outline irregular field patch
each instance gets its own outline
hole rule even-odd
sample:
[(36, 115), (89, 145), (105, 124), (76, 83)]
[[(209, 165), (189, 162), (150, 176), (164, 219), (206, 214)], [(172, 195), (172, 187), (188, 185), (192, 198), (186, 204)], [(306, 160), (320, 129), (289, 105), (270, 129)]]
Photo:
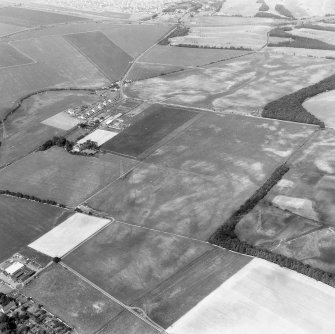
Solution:
[(142, 119), (126, 129), (102, 146), (103, 149), (109, 151), (119, 153), (126, 156), (137, 157), (143, 153), (179, 127), (197, 115), (194, 111), (159, 105), (154, 105), (149, 107), (147, 111), (149, 114)]
[(151, 290), (173, 274), (182, 269), (193, 260), (212, 249), (211, 244), (201, 243), (187, 239), (121, 223), (114, 222), (63, 259), (66, 264), (125, 304), (129, 304)]
[(0, 238), (0, 262), (22, 249), (28, 244), (57, 225), (65, 219), (72, 213), (68, 211), (60, 208), (26, 200), (5, 196), (0, 196), (0, 209), (1, 213), (0, 218), (0, 227), (1, 231)]
[(51, 199), (57, 202), (71, 206), (76, 206), (102, 188), (120, 176), (121, 172), (125, 172), (136, 163), (128, 159), (110, 155), (100, 157), (86, 157), (69, 154), (64, 149), (58, 148), (52, 148), (46, 151), (33, 153), (24, 159), (12, 164), (10, 168), (3, 169), (0, 173), (0, 183), (3, 188), (16, 192), (20, 192), (36, 196), (45, 199)]
[[(0, 132), (2, 135), (2, 144), (0, 148), (0, 165), (5, 165), (31, 152), (40, 146), (46, 141), (54, 136), (64, 135), (65, 130), (55, 127), (51, 127), (40, 123), (48, 119), (50, 125), (58, 125), (59, 123), (59, 117), (51, 118), (58, 114), (60, 110), (64, 110), (68, 108), (83, 104), (95, 103), (98, 99), (98, 96), (84, 91), (72, 92), (62, 92), (49, 92), (32, 96), (24, 101), (19, 109), (9, 116), (5, 122), (0, 128)], [(59, 126), (68, 128), (68, 124), (63, 122)]]
[(145, 159), (143, 163), (90, 199), (87, 204), (96, 210), (106, 212), (121, 220), (161, 230), (189, 236), (205, 240), (259, 187), (278, 165), (286, 159), (314, 131), (313, 127), (234, 115), (219, 116), (212, 114), (207, 114), (194, 122), (174, 139), (163, 145)]
[(1, 43), (0, 46), (0, 71), (2, 67), (3, 68), (14, 66), (24, 65), (33, 63), (33, 60), (24, 55), (10, 45), (6, 43)]
[[(266, 333), (270, 327), (272, 333), (315, 333), (316, 329), (325, 333), (331, 332), (335, 324), (331, 311), (335, 304), (335, 294), (333, 288), (309, 278), (260, 259), (254, 259), (237, 273), (206, 297), (196, 306), (166, 331), (171, 334), (193, 333), (195, 334), (231, 332), (236, 334), (250, 332), (250, 328), (255, 333)], [(296, 309), (302, 310), (297, 314)]]
[(84, 241), (108, 224), (110, 220), (100, 218), (78, 213), (77, 212), (59, 225), (33, 242), (28, 246), (39, 252), (47, 255), (51, 257), (62, 257)]
[[(125, 89), (128, 96), (145, 100), (160, 101), (190, 106), (201, 107), (221, 112), (228, 112), (260, 115), (263, 106), (267, 103), (301, 88), (315, 83), (327, 77), (335, 71), (331, 60), (290, 57), (269, 52), (264, 52), (245, 56), (241, 58), (207, 66), (206, 69), (200, 69), (192, 71), (186, 71), (161, 77), (149, 79), (133, 83), (130, 87)], [(286, 80), (281, 80), (284, 75)], [(218, 53), (221, 50), (213, 50)], [(194, 58), (197, 53), (193, 53)]]
[(77, 118), (72, 117), (65, 112), (61, 112), (41, 122), (42, 124), (54, 127), (63, 130), (67, 131), (71, 129), (80, 123), (80, 120), (76, 119)]
[(60, 87), (64, 88), (71, 87), (81, 88), (92, 87), (100, 87), (106, 85), (109, 81), (99, 72), (97, 68), (93, 65), (82, 55), (78, 52), (61, 37), (57, 36), (50, 36), (42, 38), (16, 41), (11, 44), (38, 62), (35, 64), (18, 67), (5, 68), (1, 70), (0, 83), (0, 100), (1, 104), (0, 111), (0, 116), (4, 115), (12, 107), (16, 100), (30, 93), (44, 89), (54, 87)]
[(75, 21), (81, 21), (88, 20), (87, 18), (67, 15), (30, 9), (17, 7), (2, 7), (0, 10), (0, 22), (2, 23), (11, 24), (19, 26), (30, 27), (42, 25), (46, 25), (62, 23), (70, 22)]
[(26, 285), (23, 292), (28, 296), (30, 296), (42, 304), (48, 310), (62, 319), (71, 326), (73, 326), (79, 333), (88, 334), (94, 333), (106, 324), (110, 319), (114, 317), (122, 311), (122, 307), (111, 300), (100, 292), (60, 265), (53, 265), (45, 270), (27, 286)]
[(66, 35), (65, 38), (76, 47), (94, 63), (98, 66), (101, 70), (110, 80), (115, 81), (119, 80), (126, 71), (130, 64), (133, 58), (111, 41), (100, 31), (90, 32)]
[(22, 27), (10, 24), (2, 23), (0, 21), (0, 30), (1, 32), (0, 37), (4, 36), (24, 30), (24, 27)]
[(164, 46), (160, 45), (156, 45), (151, 51), (142, 57), (141, 57), (140, 61), (145, 62), (164, 64), (168, 64), (176, 66), (199, 66), (208, 64), (214, 62), (216, 62), (238, 57), (250, 52), (250, 51), (231, 50), (201, 49), (197, 48), (179, 47)]

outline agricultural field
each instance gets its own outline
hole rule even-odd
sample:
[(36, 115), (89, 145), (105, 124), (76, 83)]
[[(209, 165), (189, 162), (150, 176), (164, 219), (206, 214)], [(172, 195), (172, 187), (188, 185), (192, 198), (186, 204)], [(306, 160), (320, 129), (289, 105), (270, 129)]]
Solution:
[(197, 241), (152, 230), (145, 229), (127, 224), (115, 222), (76, 249), (62, 260), (68, 266), (125, 304), (129, 305), (167, 279), (203, 254), (211, 250), (213, 246), (207, 243), (201, 243)]
[(93, 32), (89, 32), (76, 34), (70, 34), (65, 36), (66, 40), (76, 47), (79, 51), (91, 60), (111, 81), (115, 81), (119, 80), (129, 67), (133, 58), (116, 45), (101, 32), (97, 31)]
[(0, 43), (0, 69), (13, 66), (17, 66), (30, 64), (34, 63), (34, 61), (26, 56), (10, 45), (5, 43)]
[(159, 105), (158, 104), (149, 107), (147, 111), (148, 115), (125, 130), (113, 138), (101, 147), (105, 150), (136, 158), (142, 155), (146, 151), (151, 148), (167, 136), (197, 115), (197, 113), (193, 111), (185, 109), (175, 108)]
[(89, 140), (90, 140), (97, 143), (98, 147), (102, 145), (117, 135), (118, 133), (110, 131), (98, 129), (78, 141), (78, 144), (82, 144)]
[[(287, 94), (324, 79), (335, 72), (332, 60), (305, 58), (300, 58), (265, 51), (244, 56), (238, 59), (230, 60), (210, 65), (203, 69), (192, 70), (136, 82), (126, 89), (126, 94), (130, 97), (176, 104), (206, 108), (221, 112), (228, 112), (246, 114), (260, 115), (262, 109), (267, 103)], [(217, 53), (221, 50), (213, 50)], [(193, 50), (207, 51), (201, 49)], [(285, 75), (285, 80), (281, 79)]]
[(211, 251), (205, 253), (189, 264), (182, 270), (172, 276), (157, 287), (132, 304), (137, 307), (144, 309), (151, 319), (160, 325), (164, 328), (168, 328), (180, 318), (199, 303), (205, 297), (220, 286), (224, 282), (232, 277), (253, 259), (250, 257), (238, 254), (222, 249), (214, 247)]
[(282, 57), (287, 56), (302, 57), (326, 59), (330, 59), (334, 60), (335, 58), (335, 52), (334, 50), (330, 50), (308, 49), (303, 48), (285, 47), (279, 47), (273, 46), (275, 47), (271, 47), (267, 48), (267, 51), (274, 54), (278, 55), (282, 55)]
[(137, 81), (160, 76), (168, 74), (177, 72), (182, 71), (186, 68), (182, 66), (170, 65), (161, 64), (137, 62), (132, 68), (130, 72), (128, 73), (127, 78), (128, 80)]
[(1, 74), (0, 79), (0, 99), (1, 103), (0, 116), (3, 116), (12, 107), (16, 100), (28, 94), (42, 89), (54, 87), (61, 88), (75, 87), (76, 88), (84, 88), (88, 87), (92, 88), (104, 86), (110, 82), (99, 72), (100, 71), (83, 56), (79, 53), (61, 37), (57, 36), (51, 36), (37, 39), (27, 39), (13, 42), (10, 44), (37, 62), (36, 64), (0, 69)]
[(314, 115), (319, 119), (325, 122), (326, 126), (330, 127), (335, 128), (335, 118), (334, 111), (335, 95), (335, 91), (329, 91), (331, 92), (326, 92), (313, 97), (307, 100), (303, 103), (303, 107), (309, 112)]
[(122, 307), (71, 272), (60, 265), (52, 265), (41, 273), (38, 277), (25, 287), (23, 292), (40, 303), (49, 311), (58, 316), (71, 326), (73, 326), (80, 334), (92, 334), (99, 330), (113, 318), (122, 312)]
[(24, 101), (19, 109), (8, 117), (4, 124), (0, 128), (0, 132), (2, 135), (0, 151), (0, 165), (4, 165), (24, 156), (37, 148), (46, 141), (54, 136), (64, 135), (69, 125), (73, 127), (72, 117), (70, 122), (59, 124), (55, 122), (54, 115), (59, 122), (59, 111), (63, 110), (83, 104), (95, 103), (98, 99), (98, 95), (90, 94), (84, 91), (68, 92), (49, 92), (32, 96)]
[(51, 257), (62, 257), (103, 228), (110, 223), (110, 220), (91, 216), (79, 213), (75, 213), (75, 214), (30, 244), (29, 247), (34, 249), (39, 252), (47, 255)]
[(251, 52), (249, 51), (237, 50), (203, 49), (199, 48), (177, 47), (164, 46), (160, 45), (156, 45), (151, 51), (139, 59), (141, 62), (145, 62), (178, 66), (201, 66), (226, 60), (237, 58)]
[(270, 191), (264, 202), (260, 203), (254, 210), (244, 217), (237, 227), (237, 233), (241, 239), (287, 256), (295, 258), (314, 267), (335, 273), (335, 263), (333, 255), (335, 250), (334, 235), (334, 223), (335, 202), (333, 193), (335, 176), (334, 144), (334, 131), (329, 129), (321, 132), (304, 148), (298, 157), (293, 160), (291, 169), (277, 185)]
[(2, 7), (0, 10), (0, 22), (2, 23), (9, 24), (26, 27), (33, 27), (35, 26), (46, 25), (64, 23), (76, 21), (82, 21), (87, 20), (87, 18), (76, 16), (67, 15), (50, 12), (47, 12), (19, 7)]
[(334, 45), (335, 45), (335, 31), (329, 31), (313, 29), (303, 28), (296, 29), (296, 28), (288, 32), (291, 34), (297, 36), (308, 38), (316, 39), (329, 44)]
[(50, 117), (41, 122), (42, 124), (50, 126), (59, 129), (67, 131), (73, 128), (80, 123), (80, 120), (70, 116), (70, 115), (63, 111), (51, 117)]
[(229, 333), (240, 334), (248, 332), (255, 333), (266, 333), (271, 327), (271, 333), (303, 333), (314, 334), (316, 330), (322, 333), (331, 333), (334, 323), (332, 315), (332, 308), (335, 302), (335, 293), (333, 288), (309, 278), (260, 259), (254, 259), (232, 277), (211, 293), (175, 323), (166, 330), (170, 334), (182, 334), (186, 333), (199, 334), (209, 333), (214, 334)]
[(0, 263), (4, 260), (22, 249), (28, 244), (48, 231), (59, 224), (71, 214), (71, 212), (60, 208), (26, 200), (2, 195), (0, 198), (0, 209), (1, 213), (0, 220), (0, 226), (1, 230), (0, 239)]
[(6, 36), (10, 34), (12, 34), (23, 30), (26, 28), (10, 24), (2, 23), (0, 21), (0, 37)]
[(180, 37), (175, 37), (170, 40), (171, 45), (188, 45), (198, 47), (221, 48), (238, 48), (250, 50), (259, 50), (267, 44), (267, 33), (271, 30), (271, 26), (261, 25), (242, 25), (236, 26), (223, 26), (219, 27), (208, 26), (210, 27), (202, 26), (191, 27), (188, 35)]
[(248, 17), (252, 17), (257, 13), (259, 8), (261, 4), (255, 0), (248, 1), (244, 0), (228, 0), (224, 1), (220, 11), (219, 14), (224, 15), (234, 16), (235, 15), (240, 15)]
[(59, 203), (68, 205), (72, 207), (76, 206), (102, 188), (119, 177), (121, 173), (125, 173), (137, 163), (135, 161), (111, 155), (100, 157), (87, 157), (69, 154), (64, 149), (55, 147), (45, 151), (37, 152), (31, 154), (25, 158), (12, 164), (9, 168), (4, 169), (0, 171), (0, 183), (2, 188), (21, 193), (33, 195), (39, 198), (53, 200)]
[(208, 114), (194, 122), (174, 139), (157, 149), (143, 163), (92, 198), (87, 202), (88, 206), (100, 211), (107, 212), (117, 219), (135, 224), (205, 240), (259, 187), (278, 165), (282, 162), (315, 131), (316, 127), (233, 115), (220, 116)]

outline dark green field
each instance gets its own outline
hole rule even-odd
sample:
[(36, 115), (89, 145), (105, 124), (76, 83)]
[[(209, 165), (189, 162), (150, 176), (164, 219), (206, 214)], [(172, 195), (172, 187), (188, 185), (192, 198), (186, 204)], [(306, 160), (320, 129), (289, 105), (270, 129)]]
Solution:
[(66, 219), (72, 213), (60, 208), (22, 199), (4, 196), (0, 196), (0, 251), (0, 262), (25, 247), (25, 246), (41, 236)]
[(75, 34), (71, 34), (64, 36), (69, 42), (77, 48), (95, 64), (99, 67), (99, 68), (107, 77), (113, 81), (119, 80), (126, 71), (130, 64), (133, 58), (109, 39), (101, 31), (90, 32)]
[(102, 146), (103, 149), (111, 152), (115, 152), (126, 156), (137, 157), (143, 153), (179, 127), (185, 123), (196, 115), (195, 111), (170, 107), (156, 104), (149, 107), (150, 114), (121, 133), (113, 138)]

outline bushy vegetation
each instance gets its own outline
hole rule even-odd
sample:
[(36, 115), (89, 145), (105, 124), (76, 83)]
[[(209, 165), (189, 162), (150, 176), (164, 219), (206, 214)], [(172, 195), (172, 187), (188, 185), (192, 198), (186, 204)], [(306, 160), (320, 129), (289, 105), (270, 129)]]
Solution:
[(269, 42), (268, 46), (283, 47), (303, 48), (310, 49), (331, 50), (335, 50), (335, 46), (316, 39), (309, 38), (298, 36), (293, 35), (287, 32), (291, 27), (287, 27), (285, 28), (275, 28), (269, 32), (269, 36), (284, 38), (289, 38), (292, 40), (287, 40), (274, 44)]
[(25, 194), (23, 194), (19, 192), (14, 192), (7, 190), (0, 190), (0, 195), (7, 195), (19, 198), (30, 200), (41, 203), (57, 206), (65, 208), (65, 206), (64, 204), (60, 204), (53, 200), (45, 199), (41, 199), (33, 195)]
[(294, 27), (298, 29), (304, 28), (309, 29), (310, 29), (326, 31), (335, 31), (335, 27), (323, 26), (312, 24), (307, 23)]
[(293, 14), (283, 5), (281, 4), (276, 4), (275, 9), (278, 13), (289, 18), (295, 19), (294, 18)]
[(289, 168), (286, 163), (276, 169), (275, 171), (269, 179), (236, 211), (233, 214), (224, 225), (219, 228), (211, 237), (209, 240), (211, 243), (231, 250), (240, 253), (256, 257), (261, 258), (310, 277), (329, 285), (335, 287), (335, 274), (329, 273), (319, 269), (312, 268), (312, 267), (301, 262), (301, 261), (278, 254), (273, 253), (265, 249), (253, 246), (245, 242), (239, 240), (235, 232), (235, 228), (239, 221), (257, 205), (261, 199), (263, 199), (275, 184), (282, 178), (284, 174), (288, 172)]
[(87, 141), (79, 145), (79, 149), (80, 151), (88, 149), (97, 150), (99, 147), (97, 143), (98, 142), (95, 142), (91, 140), (87, 140)]
[(68, 151), (71, 151), (73, 147), (73, 142), (68, 141), (65, 137), (59, 136), (54, 136), (52, 139), (48, 140), (43, 144), (41, 146), (39, 149), (39, 151), (44, 151), (54, 146), (63, 147)]
[(228, 47), (224, 46), (211, 46), (203, 45), (189, 44), (185, 44), (181, 43), (173, 46), (180, 47), (196, 48), (211, 49), (222, 49), (229, 50), (248, 51), (254, 51), (250, 48), (248, 48), (241, 46), (237, 47), (233, 46)]
[(255, 17), (267, 18), (280, 19), (284, 19), (280, 16), (275, 14), (262, 11), (261, 11), (257, 13), (256, 12)]
[(184, 36), (188, 35), (189, 31), (189, 28), (186, 27), (181, 25), (178, 25), (175, 30), (174, 30), (167, 36), (158, 43), (160, 45), (168, 45), (170, 44), (169, 39), (171, 38)]
[(265, 12), (269, 10), (271, 8), (264, 2), (263, 2), (260, 7), (259, 10), (261, 12)]
[(264, 108), (262, 112), (262, 116), (268, 118), (272, 118), (296, 122), (319, 125), (321, 128), (325, 128), (325, 124), (313, 115), (308, 112), (302, 105), (305, 100), (312, 97), (324, 92), (335, 89), (335, 75), (333, 75), (315, 84), (301, 89), (293, 93), (280, 98), (267, 104)]

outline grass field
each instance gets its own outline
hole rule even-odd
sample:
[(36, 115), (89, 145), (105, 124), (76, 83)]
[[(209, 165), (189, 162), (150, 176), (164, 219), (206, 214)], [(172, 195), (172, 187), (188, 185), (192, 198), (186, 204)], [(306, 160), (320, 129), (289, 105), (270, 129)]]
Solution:
[(233, 47), (236, 48), (242, 48), (254, 50), (257, 50), (263, 47), (267, 42), (267, 33), (271, 30), (270, 26), (262, 25), (241, 25), (239, 26), (235, 25), (230, 27), (228, 26), (216, 27), (210, 26), (206, 27), (202, 26), (192, 27), (191, 28), (187, 36), (177, 37), (171, 39), (171, 45), (188, 45), (200, 47), (227, 48)]
[(248, 332), (255, 333), (266, 333), (271, 327), (271, 333), (303, 333), (314, 334), (316, 330), (322, 333), (330, 333), (335, 324), (332, 314), (332, 309), (335, 302), (335, 294), (332, 288), (309, 278), (260, 259), (254, 259), (237, 273), (210, 294), (166, 331), (171, 334), (182, 334), (186, 333), (199, 334), (214, 334), (229, 333), (240, 334)]
[[(9, 163), (29, 153), (40, 146), (47, 140), (56, 135), (63, 135), (64, 131), (41, 123), (58, 114), (62, 110), (79, 105), (97, 102), (98, 96), (82, 91), (76, 92), (50, 92), (36, 95), (25, 100), (20, 108), (13, 114), (9, 116), (4, 125), (0, 126), (0, 132), (2, 135), (0, 151), (0, 166)], [(55, 125), (54, 120), (52, 124)], [(50, 125), (51, 123), (47, 122)]]
[(60, 265), (53, 265), (40, 274), (38, 278), (32, 281), (29, 285), (24, 288), (24, 293), (33, 298), (43, 305), (46, 309), (62, 319), (68, 324), (76, 329), (78, 333), (89, 334), (94, 333), (100, 329), (111, 319), (116, 316), (122, 311), (122, 307), (117, 304), (82, 280)]
[(106, 85), (109, 81), (100, 73), (98, 69), (87, 60), (84, 56), (79, 53), (61, 37), (57, 36), (34, 39), (30, 39), (13, 42), (12, 45), (36, 61), (38, 64), (1, 69), (0, 84), (0, 100), (1, 104), (0, 111), (0, 116), (4, 115), (13, 105), (17, 99), (29, 93), (43, 89), (53, 87), (100, 87)]
[(161, 332), (157, 330), (153, 327), (134, 315), (128, 311), (126, 309), (116, 317), (103, 328), (96, 334), (126, 334), (124, 333), (131, 334), (160, 334)]
[(314, 29), (303, 28), (299, 29), (294, 29), (288, 32), (293, 35), (298, 36), (309, 38), (316, 39), (329, 44), (334, 45), (335, 43), (335, 35), (334, 31), (330, 31), (320, 30)]
[(147, 158), (145, 162), (89, 200), (88, 205), (94, 209), (104, 211), (121, 220), (161, 230), (194, 237), (205, 240), (257, 189), (280, 163), (285, 159), (314, 131), (314, 127), (232, 115), (222, 117), (211, 114), (207, 114), (193, 123), (177, 137), (159, 148)]
[(46, 151), (34, 153), (19, 161), (12, 164), (10, 168), (3, 169), (0, 173), (0, 180), (1, 188), (32, 195), (45, 199), (52, 199), (59, 203), (66, 204), (70, 206), (76, 206), (102, 188), (120, 176), (121, 171), (125, 172), (136, 163), (127, 159), (110, 155), (102, 158), (77, 156), (67, 153), (64, 149), (58, 148), (52, 148)]
[(87, 20), (86, 18), (55, 13), (29, 9), (25, 8), (15, 7), (2, 7), (0, 10), (0, 22), (3, 23), (9, 24), (26, 27), (30, 27), (44, 25), (72, 22), (73, 21), (82, 21)]
[(213, 250), (204, 254), (181, 270), (137, 301), (132, 304), (145, 310), (152, 320), (153, 320), (164, 328), (168, 328), (170, 326), (180, 318), (225, 281), (231, 277), (249, 262), (252, 258), (241, 255), (217, 248), (213, 248)]
[(238, 57), (246, 54), (251, 51), (230, 50), (210, 49), (193, 48), (183, 47), (173, 47), (167, 46), (157, 45), (148, 53), (139, 59), (140, 61), (153, 63), (174, 65), (175, 66), (198, 66), (205, 65), (211, 63)]
[(3, 68), (14, 66), (24, 65), (33, 63), (33, 60), (27, 57), (14, 48), (10, 45), (5, 43), (0, 43), (0, 69)]
[(0, 225), (1, 230), (0, 239), (0, 262), (23, 248), (28, 244), (60, 223), (70, 215), (70, 212), (63, 209), (26, 200), (5, 196), (0, 196), (0, 212), (1, 210)]
[(303, 103), (303, 107), (309, 112), (314, 115), (328, 126), (334, 128), (335, 126), (335, 116), (333, 112), (334, 111), (335, 95), (335, 91), (329, 91), (331, 92), (326, 92), (313, 97), (307, 100)]
[(52, 257), (62, 257), (83, 242), (105, 226), (111, 221), (109, 220), (78, 213), (76, 213), (60, 224), (30, 244), (29, 246), (37, 251)]
[(149, 107), (148, 115), (119, 134), (103, 145), (102, 149), (109, 151), (119, 153), (126, 156), (137, 157), (143, 153), (179, 127), (197, 115), (196, 113), (190, 110), (180, 109), (159, 105), (158, 104)]
[(154, 77), (161, 76), (166, 74), (180, 71), (184, 70), (184, 67), (180, 66), (170, 65), (156, 64), (152, 63), (139, 63), (137, 62), (132, 68), (130, 72), (128, 73), (127, 78), (128, 79), (134, 81), (142, 80)]
[(293, 56), (299, 57), (318, 58), (323, 59), (321, 58), (331, 59), (335, 59), (335, 51), (330, 50), (308, 49), (303, 48), (285, 47), (270, 47), (266, 49), (272, 53), (280, 55)]
[(101, 32), (97, 31), (93, 32), (89, 32), (77, 34), (69, 34), (64, 37), (81, 52), (89, 58), (110, 80), (115, 81), (119, 80), (126, 71), (130, 64), (133, 58), (115, 44)]
[(63, 261), (70, 267), (124, 303), (129, 304), (154, 288), (179, 270), (183, 269), (186, 265), (206, 252), (212, 249), (211, 245), (179, 237), (120, 223), (115, 222), (68, 255)]
[[(206, 69), (200, 69), (192, 71), (187, 71), (141, 81), (133, 83), (126, 91), (129, 96), (139, 98), (144, 100), (159, 101), (206, 108), (222, 112), (228, 112), (260, 115), (263, 107), (267, 103), (301, 88), (317, 82), (333, 73), (333, 61), (321, 59), (303, 58), (283, 55), (265, 51), (255, 54), (248, 55), (244, 57), (207, 66)], [(200, 49), (188, 49), (193, 50), (207, 51)], [(218, 53), (221, 50), (213, 50)], [(194, 58), (196, 53), (192, 53)], [(285, 80), (281, 79), (285, 76)]]

